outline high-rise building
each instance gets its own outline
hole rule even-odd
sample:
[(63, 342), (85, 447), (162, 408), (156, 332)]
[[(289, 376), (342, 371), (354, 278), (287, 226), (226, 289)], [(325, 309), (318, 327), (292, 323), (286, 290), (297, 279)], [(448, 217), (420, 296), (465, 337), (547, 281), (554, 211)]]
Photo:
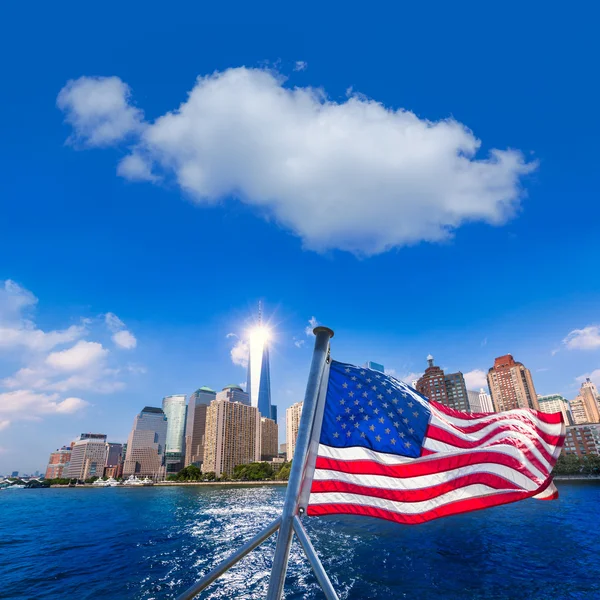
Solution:
[(250, 399), (248, 393), (244, 392), (241, 386), (233, 384), (225, 386), (222, 391), (217, 393), (215, 399), (220, 400), (226, 400), (232, 402), (238, 402), (245, 405), (250, 406)]
[(286, 411), (286, 448), (287, 460), (292, 461), (294, 454), (302, 412), (303, 402), (298, 402), (289, 407)]
[(284, 455), (286, 458), (287, 456), (287, 444), (285, 443), (281, 443), (279, 447), (279, 455)]
[(167, 474), (176, 473), (184, 467), (185, 451), (186, 398), (185, 394), (166, 396), (162, 402), (162, 408), (167, 418), (167, 431), (165, 455), (165, 470)]
[(248, 364), (247, 387), (249, 394), (251, 406), (257, 407), (261, 415), (267, 418), (271, 418), (271, 398), (270, 375), (269, 352), (269, 331), (262, 323), (262, 306), (259, 304), (259, 311), (258, 326), (251, 331), (249, 335), (249, 359)]
[(579, 395), (577, 397), (569, 402), (570, 408), (574, 424), (577, 425), (585, 424), (589, 422), (588, 415), (584, 402), (583, 396)]
[(271, 405), (271, 420), (275, 421), (277, 424), (278, 418), (277, 405)]
[(261, 453), (260, 432), (260, 415), (257, 408), (238, 402), (232, 402), (226, 399), (214, 399), (207, 410), (204, 458), (202, 472), (214, 472), (218, 478), (223, 474), (231, 475), (236, 466), (260, 460)]
[(569, 407), (568, 401), (562, 396), (558, 394), (554, 394), (550, 395), (538, 395), (537, 400), (538, 398), (539, 411), (546, 413), (556, 413), (560, 412), (562, 414), (565, 425), (572, 425), (574, 424)]
[(487, 377), (494, 407), (496, 412), (500, 412), (520, 408), (538, 409), (537, 396), (530, 371), (521, 363), (515, 361), (511, 354), (507, 354), (495, 359), (493, 367), (489, 369)]
[(278, 456), (278, 426), (276, 422), (261, 416), (260, 423), (261, 457), (261, 461), (269, 461)]
[(596, 423), (600, 422), (600, 414), (598, 396), (598, 391), (594, 383), (588, 378), (581, 384), (578, 397), (581, 397), (586, 417), (586, 422), (591, 423)]
[(135, 417), (132, 430), (128, 439), (126, 457), (123, 469), (123, 476), (127, 477), (131, 475), (159, 478), (164, 475), (164, 459), (167, 431), (167, 417), (161, 408), (153, 407), (146, 407)]
[(216, 396), (216, 392), (208, 387), (201, 387), (190, 395), (187, 412), (185, 456), (185, 465), (195, 465), (200, 467), (204, 459), (204, 452), (207, 408)]
[(467, 391), (470, 410), (471, 413), (489, 413), (494, 412), (494, 410), (490, 395), (485, 392), (482, 387), (478, 392), (469, 390)]
[(102, 477), (104, 472), (108, 450), (108, 445), (106, 442), (106, 435), (102, 434), (81, 434), (72, 447), (71, 455), (68, 469), (66, 469), (66, 477), (73, 479), (84, 480), (93, 477)]
[(469, 404), (466, 386), (462, 372), (445, 374), (443, 370), (439, 367), (434, 365), (434, 359), (432, 355), (427, 356), (428, 367), (416, 384), (416, 389), (430, 400), (434, 400), (448, 407), (465, 412), (469, 411)]
[(566, 427), (566, 434), (563, 449), (563, 454), (572, 454), (576, 455), (580, 458), (591, 454), (600, 455), (600, 424), (594, 423), (589, 424), (575, 425)]
[(45, 475), (45, 479), (55, 479), (64, 477), (69, 465), (71, 456), (71, 446), (64, 446), (51, 453), (49, 459)]

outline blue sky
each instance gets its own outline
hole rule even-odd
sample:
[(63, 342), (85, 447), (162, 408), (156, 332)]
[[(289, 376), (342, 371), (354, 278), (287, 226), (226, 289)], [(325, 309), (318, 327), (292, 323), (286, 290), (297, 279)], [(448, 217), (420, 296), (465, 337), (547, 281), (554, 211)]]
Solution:
[(77, 4), (29, 8), (14, 3), (0, 8), (1, 75), (0, 174), (0, 471), (43, 469), (49, 452), (85, 430), (105, 432), (114, 441), (124, 441), (137, 411), (167, 395), (246, 381), (245, 369), (232, 361), (231, 351), (251, 321), (259, 298), (263, 300), (275, 333), (272, 360), (273, 398), (280, 412), (303, 396), (312, 340), (304, 331), (312, 317), (336, 330), (332, 351), (337, 359), (357, 363), (376, 359), (401, 378), (420, 372), (430, 351), (442, 367), (469, 373), (473, 388), (496, 356), (509, 352), (531, 369), (537, 391), (575, 397), (579, 377), (592, 374), (600, 385), (600, 336), (598, 106), (596, 19), (572, 7), (553, 9), (543, 2), (491, 6), (421, 3), (418, 7), (284, 8), (205, 7), (181, 2), (176, 9), (153, 3), (108, 3), (99, 12)]

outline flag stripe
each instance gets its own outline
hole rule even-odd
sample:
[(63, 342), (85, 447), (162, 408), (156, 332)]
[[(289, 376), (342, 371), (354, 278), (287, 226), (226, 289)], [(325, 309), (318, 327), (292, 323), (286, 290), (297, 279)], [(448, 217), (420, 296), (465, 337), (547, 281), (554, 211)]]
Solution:
[(544, 481), (548, 473), (536, 469), (514, 448), (510, 446), (505, 448), (488, 449), (477, 451), (455, 453), (450, 455), (434, 455), (430, 457), (414, 460), (409, 464), (387, 465), (374, 461), (337, 460), (321, 456), (317, 456), (316, 468), (347, 473), (370, 475), (379, 475), (397, 478), (410, 478), (422, 476), (430, 476), (474, 465), (497, 464), (521, 473), (530, 479), (540, 482)]
[(501, 420), (509, 415), (514, 416), (518, 415), (529, 420), (534, 419), (541, 422), (552, 425), (559, 425), (563, 422), (561, 413), (546, 413), (539, 411), (532, 411), (528, 409), (516, 409), (505, 412), (484, 414), (480, 413), (465, 413), (455, 410), (435, 401), (428, 402), (432, 408), (442, 413), (446, 419), (450, 422), (456, 421), (457, 426), (463, 423), (477, 423), (494, 420)]

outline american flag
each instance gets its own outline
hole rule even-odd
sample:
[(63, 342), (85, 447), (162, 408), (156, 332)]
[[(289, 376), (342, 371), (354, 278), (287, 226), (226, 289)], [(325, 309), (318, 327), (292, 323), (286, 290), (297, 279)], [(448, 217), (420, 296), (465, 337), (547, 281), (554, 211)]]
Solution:
[(420, 523), (441, 517), (504, 504), (531, 497), (553, 499), (559, 494), (552, 482), (551, 471), (561, 451), (565, 430), (561, 415), (522, 409), (490, 414), (472, 414), (456, 411), (426, 398), (404, 383), (377, 371), (331, 361), (318, 453), (307, 511), (309, 515), (344, 513), (371, 516), (408, 524)]

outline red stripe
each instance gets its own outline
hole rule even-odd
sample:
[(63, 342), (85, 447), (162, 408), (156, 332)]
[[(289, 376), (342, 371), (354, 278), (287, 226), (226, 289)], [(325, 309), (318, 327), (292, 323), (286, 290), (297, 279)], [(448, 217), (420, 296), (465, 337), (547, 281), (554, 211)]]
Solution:
[(433, 486), (420, 489), (402, 490), (374, 487), (370, 487), (338, 480), (313, 480), (311, 493), (325, 493), (330, 492), (349, 493), (381, 498), (402, 502), (419, 502), (432, 499), (454, 490), (470, 485), (483, 484), (498, 490), (523, 490), (520, 486), (500, 476), (490, 473), (476, 473), (458, 477), (452, 480)]
[[(470, 449), (482, 447), (488, 441), (500, 432), (496, 431), (491, 432), (478, 441), (468, 441), (446, 430), (433, 425), (429, 425), (427, 430), (426, 437), (432, 439), (449, 444), (461, 449)], [(533, 436), (527, 436), (534, 444), (536, 448), (549, 463), (553, 466), (556, 460)], [(520, 448), (523, 452), (527, 446), (515, 438), (508, 437), (505, 439), (498, 440), (494, 443), (503, 443), (515, 446), (519, 445)], [(556, 446), (562, 447), (562, 438), (558, 437)], [(511, 426), (504, 426), (504, 431), (515, 431)], [(531, 461), (535, 460), (538, 462), (532, 454)], [(502, 430), (500, 425), (497, 430)]]
[(309, 505), (307, 509), (307, 514), (313, 516), (333, 514), (351, 514), (375, 517), (405, 524), (414, 524), (426, 522), (438, 518), (473, 511), (514, 502), (540, 493), (551, 483), (551, 477), (537, 490), (532, 492), (509, 492), (451, 502), (426, 512), (418, 514), (405, 514), (363, 505), (338, 503)]
[[(488, 417), (494, 414), (497, 414), (500, 419), (509, 417), (510, 411), (500, 413), (465, 413), (448, 407), (436, 401), (430, 400), (430, 404), (443, 413), (458, 419), (466, 420), (470, 420)], [(528, 409), (521, 409), (526, 410), (531, 414), (533, 418), (538, 419), (544, 423), (553, 424), (560, 424), (563, 420), (562, 413), (545, 413), (540, 411)], [(493, 420), (488, 421), (493, 423)]]
[[(439, 453), (435, 454), (433, 458), (395, 465), (387, 465), (371, 460), (351, 460), (347, 461), (317, 456), (316, 469), (327, 469), (356, 474), (381, 475), (398, 478), (405, 478), (439, 473), (462, 467), (471, 465), (491, 463), (503, 465), (519, 472), (534, 481), (540, 481), (519, 460), (499, 452), (491, 452), (487, 450), (477, 450), (448, 456)], [(548, 473), (545, 469), (541, 469), (542, 474)]]

